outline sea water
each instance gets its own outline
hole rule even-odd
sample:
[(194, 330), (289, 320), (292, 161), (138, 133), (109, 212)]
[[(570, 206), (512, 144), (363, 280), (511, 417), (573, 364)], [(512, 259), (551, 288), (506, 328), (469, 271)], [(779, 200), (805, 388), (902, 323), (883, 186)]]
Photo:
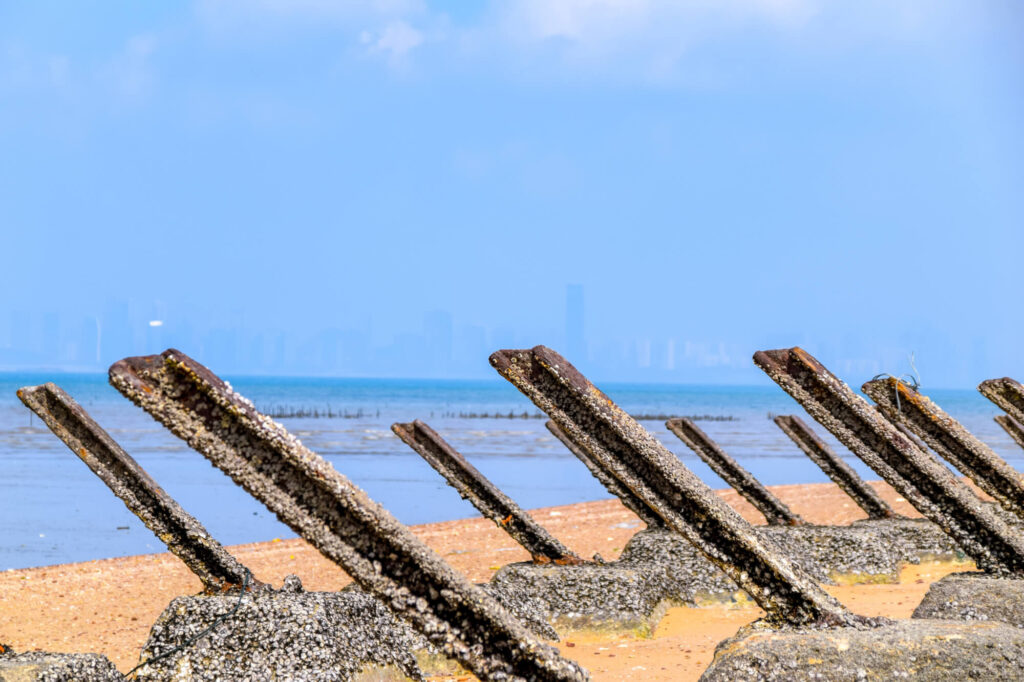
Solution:
[[(288, 414), (329, 413), (335, 416), (280, 417), (281, 423), (407, 525), (475, 516), (477, 512), (417, 455), (390, 432), (391, 423), (422, 418), (524, 509), (608, 498), (608, 494), (572, 455), (548, 433), (535, 408), (503, 379), (468, 381), (275, 378), (238, 377), (230, 380), (235, 389), (264, 410)], [(293, 533), (231, 480), (110, 387), (104, 375), (36, 374), (0, 374), (0, 570), (163, 551), (164, 547), (77, 457), (16, 399), (16, 388), (54, 380), (82, 405), (161, 486), (225, 545), (294, 537)], [(775, 414), (799, 414), (809, 421), (799, 406), (775, 386), (699, 386), (603, 384), (599, 387), (631, 414), (717, 417), (699, 422), (700, 427), (765, 484), (824, 482), (828, 479), (769, 419)], [(1024, 464), (1024, 454), (991, 418), (1000, 412), (975, 391), (928, 390), (928, 395), (1018, 469)], [(656, 419), (641, 422), (713, 489), (727, 486)], [(815, 424), (814, 428), (866, 478), (878, 478)]]

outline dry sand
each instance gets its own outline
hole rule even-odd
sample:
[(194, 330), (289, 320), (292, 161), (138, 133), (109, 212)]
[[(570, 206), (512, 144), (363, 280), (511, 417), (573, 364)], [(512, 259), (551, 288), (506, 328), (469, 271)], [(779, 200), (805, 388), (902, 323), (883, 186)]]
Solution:
[[(200, 592), (201, 584), (176, 558), (167, 553), (0, 572), (0, 641), (19, 651), (97, 652), (107, 655), (123, 672), (135, 665), (151, 624), (174, 596)], [(695, 680), (710, 662), (715, 644), (762, 614), (754, 605), (722, 606), (671, 609), (650, 639), (593, 632), (566, 633), (558, 645), (564, 654), (589, 668), (595, 680)], [(527, 554), (503, 532), (482, 517), (413, 527), (415, 533), (472, 581), (485, 582), (502, 564), (529, 559)], [(532, 511), (534, 517), (582, 557), (600, 553), (606, 560), (616, 559), (627, 541), (643, 524), (615, 499)], [(302, 540), (278, 540), (230, 548), (261, 580), (280, 587), (286, 574), (298, 574), (308, 590), (336, 590), (351, 582), (347, 575)], [(962, 563), (907, 566), (898, 585), (829, 586), (828, 590), (859, 614), (909, 617), (931, 582), (952, 571), (971, 567)], [(774, 492), (808, 521), (825, 524), (844, 524), (865, 516), (834, 484), (772, 486)], [(753, 523), (764, 523), (763, 517), (731, 490), (718, 493)], [(875, 481), (876, 488), (900, 514), (919, 515), (887, 485)]]

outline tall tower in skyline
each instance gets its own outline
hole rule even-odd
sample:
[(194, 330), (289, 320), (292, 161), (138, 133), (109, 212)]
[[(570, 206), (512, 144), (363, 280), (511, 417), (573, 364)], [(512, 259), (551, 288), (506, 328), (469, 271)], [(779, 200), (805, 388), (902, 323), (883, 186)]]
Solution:
[(578, 284), (569, 284), (566, 288), (566, 309), (565, 313), (566, 335), (566, 346), (565, 350), (568, 360), (573, 363), (583, 363), (586, 359), (586, 343), (584, 335), (584, 295), (583, 286)]

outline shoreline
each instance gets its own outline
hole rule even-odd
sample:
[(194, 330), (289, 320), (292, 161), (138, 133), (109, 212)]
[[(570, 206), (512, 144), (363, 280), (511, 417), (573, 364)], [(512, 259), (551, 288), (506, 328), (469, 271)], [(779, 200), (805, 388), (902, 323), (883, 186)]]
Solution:
[[(105, 654), (124, 672), (136, 663), (152, 623), (173, 597), (201, 592), (201, 584), (178, 559), (166, 552), (0, 572), (0, 640), (20, 652), (35, 649), (63, 652), (93, 652)], [(759, 609), (750, 605), (671, 609), (651, 639), (640, 639), (606, 633), (573, 633), (562, 637), (562, 652), (590, 668), (596, 679), (628, 679), (634, 674), (622, 667), (631, 655), (641, 655), (649, 665), (635, 672), (636, 679), (657, 679), (662, 667), (669, 679), (694, 679), (709, 662), (715, 643), (758, 616)], [(530, 559), (527, 553), (490, 521), (480, 517), (412, 526), (413, 532), (472, 582), (486, 582), (501, 565)], [(529, 510), (532, 516), (568, 546), (587, 559), (597, 552), (606, 560), (615, 560), (631, 536), (645, 526), (616, 499)], [(279, 588), (287, 574), (298, 574), (306, 590), (337, 590), (352, 582), (344, 572), (301, 539), (278, 540), (228, 547), (259, 579)], [(905, 617), (927, 589), (928, 584), (950, 570), (965, 570), (962, 565), (907, 567), (911, 574), (896, 585), (835, 586), (828, 589), (860, 612)], [(808, 521), (821, 524), (847, 524), (866, 515), (832, 483), (769, 486), (771, 490)], [(715, 491), (751, 523), (763, 523), (763, 518), (733, 490)], [(873, 480), (872, 484), (899, 514), (920, 516), (886, 484)]]

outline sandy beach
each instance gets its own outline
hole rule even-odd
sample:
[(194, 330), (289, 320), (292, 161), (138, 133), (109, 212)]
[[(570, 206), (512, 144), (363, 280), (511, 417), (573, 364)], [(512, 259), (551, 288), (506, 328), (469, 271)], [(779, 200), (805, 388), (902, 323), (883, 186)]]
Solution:
[[(123, 672), (135, 665), (151, 624), (174, 596), (200, 592), (200, 582), (172, 555), (166, 553), (0, 572), (0, 640), (18, 651), (98, 652), (107, 655)], [(586, 631), (563, 633), (558, 648), (590, 670), (594, 680), (695, 680), (709, 663), (716, 643), (762, 614), (754, 605), (722, 604), (705, 608), (672, 608), (650, 638)], [(476, 518), (415, 526), (415, 533), (469, 579), (483, 583), (503, 564), (529, 559), (526, 553), (488, 520)], [(628, 539), (644, 526), (615, 499), (532, 510), (532, 516), (583, 557), (599, 553), (607, 560), (617, 558)], [(263, 581), (279, 587), (287, 574), (297, 574), (308, 590), (338, 590), (350, 582), (349, 576), (302, 540), (275, 540), (264, 543), (235, 546), (230, 549)], [(829, 586), (828, 590), (858, 613), (907, 618), (933, 581), (950, 572), (970, 568), (970, 564), (943, 563), (905, 566), (899, 584)], [(809, 522), (844, 525), (865, 515), (833, 484), (772, 486), (776, 494)], [(763, 523), (763, 517), (731, 490), (718, 493), (752, 523)], [(886, 484), (872, 483), (899, 514), (919, 515)]]

